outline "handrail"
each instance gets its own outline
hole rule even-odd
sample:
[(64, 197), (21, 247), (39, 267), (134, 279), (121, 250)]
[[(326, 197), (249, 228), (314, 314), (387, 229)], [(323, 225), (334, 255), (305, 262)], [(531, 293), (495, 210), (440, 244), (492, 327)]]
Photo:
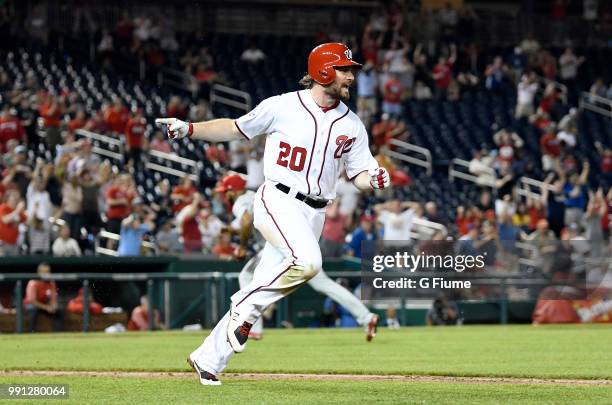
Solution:
[(155, 150), (150, 150), (148, 155), (152, 156), (173, 161), (178, 163), (187, 165), (197, 167), (197, 162), (194, 160), (181, 157), (175, 154), (162, 152)]
[(432, 176), (433, 166), (432, 153), (426, 148), (406, 142), (396, 139), (391, 139), (390, 144), (399, 147), (406, 149), (410, 151), (422, 154), (425, 157), (420, 159), (407, 154), (392, 150), (386, 150), (385, 154), (395, 159), (399, 160), (425, 168), (429, 176)]
[(96, 133), (82, 129), (78, 129), (75, 134), (104, 143), (111, 145), (115, 145), (119, 150), (119, 152), (113, 152), (112, 150), (103, 148), (96, 146), (92, 146), (92, 152), (97, 154), (111, 158), (119, 161), (123, 161), (124, 155), (123, 153), (124, 151), (123, 141), (119, 139)]
[[(105, 230), (99, 232), (96, 242), (95, 253), (97, 254), (113, 256), (118, 257), (118, 251), (100, 246), (100, 239), (104, 238), (116, 241), (120, 241), (120, 235), (115, 233), (110, 232)], [(141, 247), (151, 250), (155, 255), (157, 252), (157, 247), (154, 243), (147, 241), (141, 241)]]
[[(517, 190), (517, 193), (522, 196), (530, 198), (540, 198), (542, 189), (546, 187), (550, 191), (554, 191), (554, 186), (535, 179), (524, 176), (519, 179), (519, 186)], [(539, 187), (540, 193), (535, 192), (531, 190), (530, 186)]]
[[(252, 109), (252, 99), (250, 94), (246, 92), (227, 86), (219, 84), (214, 84), (211, 89), (210, 94), (210, 101), (211, 109), (215, 103), (219, 103), (223, 104), (248, 112)], [(225, 93), (243, 100), (242, 102), (235, 100), (223, 95)]]
[(607, 98), (596, 95), (589, 92), (582, 92), (579, 103), (579, 108), (589, 110), (606, 116), (612, 120), (612, 100)]
[[(479, 180), (479, 176), (457, 170), (456, 167), (465, 167), (469, 170), (470, 161), (457, 158), (451, 160), (449, 166), (448, 177), (450, 182), (453, 182), (455, 178), (458, 178), (464, 180), (483, 186), (487, 186), (495, 189), (495, 184), (494, 180), (489, 179), (485, 179), (484, 181)], [(495, 178), (495, 173), (493, 169), (491, 169), (491, 175)]]
[[(182, 178), (188, 173), (183, 171), (171, 168), (154, 163), (148, 161), (145, 166), (148, 170), (149, 169), (161, 172), (177, 177)], [(199, 182), (199, 177), (194, 173), (188, 175), (190, 179), (191, 179), (195, 182)]]

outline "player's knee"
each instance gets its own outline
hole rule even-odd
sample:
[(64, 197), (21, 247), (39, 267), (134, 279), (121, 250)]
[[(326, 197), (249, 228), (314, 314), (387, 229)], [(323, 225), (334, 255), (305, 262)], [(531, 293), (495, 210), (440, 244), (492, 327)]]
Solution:
[(310, 256), (299, 261), (301, 266), (304, 270), (304, 277), (307, 279), (311, 279), (321, 271), (322, 267), (322, 258), (320, 254), (314, 254)]

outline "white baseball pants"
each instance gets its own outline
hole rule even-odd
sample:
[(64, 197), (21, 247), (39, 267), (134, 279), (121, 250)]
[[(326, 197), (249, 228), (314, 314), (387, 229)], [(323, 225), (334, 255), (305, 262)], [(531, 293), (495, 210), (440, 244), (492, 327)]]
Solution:
[[(267, 242), (263, 250), (261, 261), (255, 269), (252, 282), (231, 296), (232, 305), (241, 313), (241, 317), (254, 324), (260, 317), (263, 310), (268, 306), (294, 291), (321, 271), (322, 261), (321, 252), (318, 244), (325, 218), (325, 209), (315, 209), (296, 199), (276, 189), (273, 184), (266, 182), (259, 188), (254, 201), (254, 224)], [(233, 350), (227, 340), (227, 329), (229, 321), (229, 313), (227, 313), (200, 346), (190, 356), (203, 369), (216, 375), (224, 370), (233, 354)]]

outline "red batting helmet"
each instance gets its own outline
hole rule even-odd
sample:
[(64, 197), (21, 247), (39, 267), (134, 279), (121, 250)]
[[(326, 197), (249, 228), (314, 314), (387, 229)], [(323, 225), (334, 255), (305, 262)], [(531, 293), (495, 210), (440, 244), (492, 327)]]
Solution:
[(241, 175), (236, 173), (232, 173), (227, 175), (223, 177), (219, 184), (215, 189), (216, 193), (217, 192), (223, 193), (229, 191), (240, 191), (245, 189), (246, 185), (246, 180)]
[(322, 85), (326, 85), (330, 84), (334, 81), (335, 75), (334, 67), (347, 67), (352, 66), (360, 69), (363, 65), (352, 60), (352, 52), (346, 45), (339, 43), (325, 43), (314, 48), (311, 52), (308, 59), (308, 74), (312, 77), (314, 81)]

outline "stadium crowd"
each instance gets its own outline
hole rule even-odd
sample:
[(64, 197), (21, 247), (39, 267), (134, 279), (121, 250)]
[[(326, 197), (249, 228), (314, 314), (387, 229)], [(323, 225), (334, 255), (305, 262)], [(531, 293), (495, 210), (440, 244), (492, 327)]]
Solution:
[[(581, 140), (577, 124), (581, 112), (576, 109), (580, 91), (611, 99), (612, 89), (603, 78), (587, 76), (581, 69), (589, 60), (568, 46), (559, 55), (528, 37), (508, 52), (477, 46), (473, 40), (478, 17), (468, 6), (457, 10), (448, 6), (426, 20), (431, 24), (416, 34), (414, 21), (427, 10), (405, 9), (396, 2), (374, 14), (358, 36), (318, 35), (316, 41), (347, 40), (364, 65), (356, 80), (356, 110), (372, 134), (372, 150), (380, 164), (391, 172), (395, 188), (390, 194), (362, 195), (345, 178), (338, 187), (338, 200), (329, 207), (321, 242), (324, 256), (361, 255), (361, 241), (382, 238), (387, 240), (410, 239), (417, 218), (444, 225), (448, 237), (463, 241), (467, 249), (478, 250), (484, 243), (493, 242), (500, 251), (513, 250), (515, 240), (531, 241), (540, 248), (542, 239), (583, 238), (592, 242), (608, 240), (612, 169), (612, 145), (595, 144), (601, 158), (596, 168), (576, 151)], [(117, 251), (117, 255), (204, 253), (231, 261), (245, 256), (239, 251), (228, 203), (223, 193), (205, 191), (187, 174), (175, 182), (165, 178), (156, 182), (154, 201), (148, 204), (139, 193), (134, 174), (143, 171), (150, 151), (175, 152), (161, 131), (148, 129), (154, 118), (135, 102), (128, 105), (122, 97), (104, 100), (100, 109), (89, 108), (79, 91), (68, 83), (61, 89), (50, 89), (40, 75), (32, 71), (20, 82), (4, 66), (0, 68), (1, 113), (0, 120), (1, 181), (0, 236), (2, 254), (73, 256), (93, 253), (96, 243)], [(408, 201), (415, 172), (386, 156), (394, 139), (410, 142), (413, 123), (408, 121), (405, 109), (408, 101), (444, 100), (455, 103), (468, 94), (484, 91), (501, 98), (510, 93), (516, 100), (513, 121), (491, 127), (492, 148), (476, 146), (468, 170), (477, 177), (479, 200), (454, 207), (456, 214), (450, 217), (433, 201)], [(145, 59), (148, 64), (174, 66), (195, 77), (202, 86), (224, 80), (224, 72), (218, 71), (205, 37), (177, 35), (165, 20), (125, 14), (114, 28), (103, 30), (97, 49), (99, 70), (114, 74), (116, 62), (127, 52)], [(224, 146), (196, 145), (215, 166), (218, 179), (230, 170), (245, 173), (245, 188), (255, 189), (262, 183), (262, 144), (231, 143)], [(197, 122), (214, 117), (202, 90), (196, 99), (174, 94), (166, 99), (165, 115)], [(122, 165), (94, 153), (91, 142), (76, 133), (81, 129), (112, 136), (123, 141), (126, 156)], [(544, 184), (540, 196), (526, 199), (516, 193), (518, 178), (526, 173), (539, 175)], [(539, 162), (525, 152), (526, 135), (516, 131), (517, 123), (526, 123), (539, 138)], [(266, 54), (253, 43), (235, 57), (244, 63), (257, 64), (266, 59)], [(119, 240), (97, 241), (101, 230), (120, 235)], [(52, 160), (33, 157), (41, 147)], [(142, 241), (152, 242), (154, 250), (143, 250)]]

